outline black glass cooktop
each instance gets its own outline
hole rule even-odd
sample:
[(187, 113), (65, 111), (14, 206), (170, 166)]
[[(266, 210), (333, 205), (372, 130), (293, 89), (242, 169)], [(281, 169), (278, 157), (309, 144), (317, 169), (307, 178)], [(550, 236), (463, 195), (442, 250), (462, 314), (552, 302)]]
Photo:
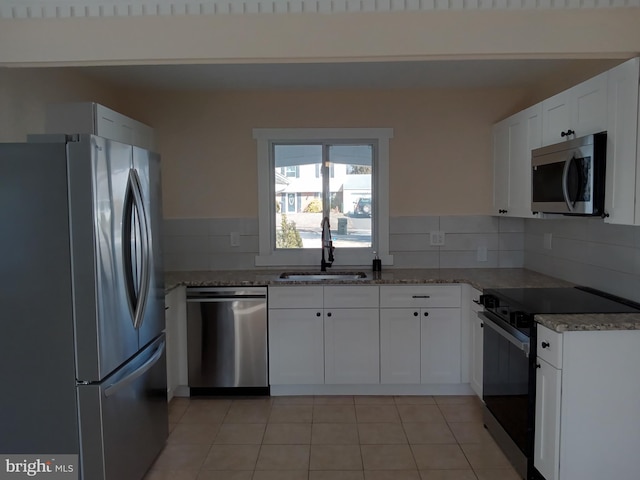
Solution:
[(640, 305), (628, 300), (585, 287), (576, 287), (574, 288), (525, 288), (487, 289), (484, 294), (493, 295), (499, 299), (501, 305), (508, 305), (511, 311), (517, 310), (530, 314), (559, 314), (582, 313), (640, 313)]

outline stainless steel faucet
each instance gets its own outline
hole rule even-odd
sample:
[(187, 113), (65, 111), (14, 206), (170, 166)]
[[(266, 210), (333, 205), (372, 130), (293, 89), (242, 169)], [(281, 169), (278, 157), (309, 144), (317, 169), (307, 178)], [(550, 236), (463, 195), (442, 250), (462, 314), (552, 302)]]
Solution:
[[(329, 217), (324, 217), (321, 224), (322, 230), (322, 247), (321, 270), (323, 272), (325, 272), (327, 267), (331, 267), (334, 260), (333, 252), (334, 250), (332, 243), (330, 227), (330, 222)], [(329, 250), (328, 251), (328, 260), (325, 259), (325, 249)]]

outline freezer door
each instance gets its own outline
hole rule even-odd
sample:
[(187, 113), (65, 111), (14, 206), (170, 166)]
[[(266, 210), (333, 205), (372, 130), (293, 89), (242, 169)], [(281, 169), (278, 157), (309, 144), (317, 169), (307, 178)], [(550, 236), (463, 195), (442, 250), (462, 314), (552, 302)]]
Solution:
[(132, 147), (91, 135), (81, 135), (79, 142), (67, 143), (68, 157), (70, 210), (73, 251), (73, 275), (76, 337), (77, 379), (84, 381), (100, 381), (134, 355), (139, 350), (138, 335), (127, 303), (123, 251), (123, 231), (124, 203), (132, 162)]
[(83, 480), (140, 480), (164, 446), (168, 433), (168, 421), (165, 342), (164, 333), (128, 363), (99, 385), (79, 385), (77, 389), (81, 438), (80, 461)]
[(133, 167), (140, 181), (143, 208), (148, 228), (147, 260), (148, 264), (148, 285), (146, 302), (139, 327), (140, 346), (145, 345), (163, 331), (165, 327), (164, 304), (164, 278), (161, 241), (162, 233), (162, 224), (160, 159), (159, 155), (137, 147), (133, 147)]

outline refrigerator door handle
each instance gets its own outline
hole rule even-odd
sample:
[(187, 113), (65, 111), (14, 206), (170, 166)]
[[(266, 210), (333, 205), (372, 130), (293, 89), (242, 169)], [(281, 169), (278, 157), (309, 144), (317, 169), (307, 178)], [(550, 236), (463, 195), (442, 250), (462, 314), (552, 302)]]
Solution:
[(154, 366), (161, 357), (165, 348), (166, 342), (164, 339), (150, 358), (139, 367), (128, 375), (112, 384), (104, 390), (104, 395), (108, 397), (112, 396), (122, 389), (125, 388), (142, 375)]
[[(129, 177), (125, 201), (124, 218), (123, 223), (125, 227), (123, 231), (124, 236), (123, 243), (125, 250), (124, 259), (128, 301), (133, 320), (134, 328), (139, 329), (142, 324), (150, 285), (150, 238), (148, 220), (144, 205), (142, 189), (138, 173), (133, 167), (129, 172)], [(131, 227), (133, 217), (139, 222), (139, 230), (141, 237), (139, 241), (141, 252), (141, 275), (139, 279), (139, 286), (135, 284), (130, 248), (126, 246), (131, 243)], [(133, 215), (133, 209), (138, 215)]]

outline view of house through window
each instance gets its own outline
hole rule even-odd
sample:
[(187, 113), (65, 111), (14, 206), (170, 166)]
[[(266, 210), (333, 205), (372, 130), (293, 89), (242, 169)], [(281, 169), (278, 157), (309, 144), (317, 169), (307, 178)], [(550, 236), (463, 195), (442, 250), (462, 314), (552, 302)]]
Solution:
[(337, 248), (367, 248), (372, 246), (372, 216), (375, 203), (372, 188), (373, 183), (374, 151), (373, 144), (343, 144), (313, 143), (297, 144), (275, 143), (272, 151), (274, 168), (276, 249), (309, 248), (321, 248), (322, 229), (321, 224), (324, 217), (329, 216), (333, 245)]

